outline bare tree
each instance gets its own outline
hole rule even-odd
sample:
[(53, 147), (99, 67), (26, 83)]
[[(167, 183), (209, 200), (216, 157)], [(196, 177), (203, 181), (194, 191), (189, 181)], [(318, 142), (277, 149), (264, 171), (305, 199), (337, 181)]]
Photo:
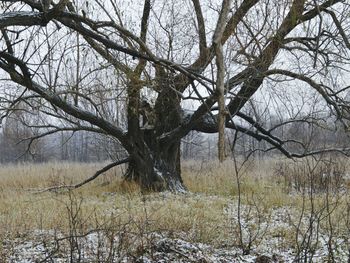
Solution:
[[(348, 38), (350, 5), (344, 0), (298, 0), (288, 1), (266, 0), (248, 0), (234, 1), (228, 11), (229, 1), (157, 1), (145, 0), (143, 4), (116, 0), (94, 1), (52, 1), (45, 8), (36, 0), (4, 0), (1, 4), (4, 11), (0, 16), (1, 39), (0, 68), (7, 74), (8, 79), (3, 78), (2, 88), (4, 92), (0, 105), (5, 117), (19, 102), (23, 101), (47, 116), (45, 128), (36, 138), (62, 131), (89, 131), (113, 138), (119, 141), (129, 156), (124, 160), (116, 160), (115, 165), (128, 161), (128, 168), (125, 179), (138, 181), (144, 190), (158, 190), (185, 191), (180, 172), (180, 149), (181, 139), (191, 132), (217, 133), (219, 116), (225, 116), (224, 126), (270, 145), (265, 151), (276, 149), (288, 157), (292, 158), (333, 151), (348, 153), (348, 148), (321, 148), (309, 150), (305, 147), (295, 153), (284, 146), (286, 142), (299, 145), (304, 143), (292, 138), (277, 137), (276, 129), (265, 127), (257, 113), (246, 109), (249, 102), (274, 90), (270, 97), (279, 112), (294, 106), (285, 100), (284, 94), (289, 93), (301, 97), (310, 94), (318, 99), (318, 104), (328, 115), (333, 115), (346, 127), (350, 103), (345, 99), (348, 87), (345, 80), (350, 46)], [(148, 101), (155, 121), (152, 125), (144, 125), (142, 103), (145, 97), (154, 99)], [(300, 114), (294, 114), (293, 121), (313, 123), (313, 119), (306, 119)], [(289, 120), (284, 119), (277, 127), (288, 125)], [(223, 84), (223, 73), (231, 77)], [(316, 110), (305, 107), (303, 111)], [(298, 93), (302, 89), (310, 93)], [(217, 104), (221, 100), (219, 114)]]

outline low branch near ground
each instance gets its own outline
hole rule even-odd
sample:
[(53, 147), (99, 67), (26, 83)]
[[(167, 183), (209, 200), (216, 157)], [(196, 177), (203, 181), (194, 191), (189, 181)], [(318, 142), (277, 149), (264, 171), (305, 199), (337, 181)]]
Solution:
[(51, 192), (55, 192), (59, 190), (73, 190), (79, 188), (84, 185), (94, 180), (102, 174), (115, 167), (122, 164), (127, 163), (128, 163), (130, 159), (129, 157), (112, 163), (108, 165), (97, 171), (96, 172), (94, 175), (88, 178), (82, 182), (72, 185), (66, 185), (56, 186), (41, 190), (42, 191), (40, 191), (36, 193)]

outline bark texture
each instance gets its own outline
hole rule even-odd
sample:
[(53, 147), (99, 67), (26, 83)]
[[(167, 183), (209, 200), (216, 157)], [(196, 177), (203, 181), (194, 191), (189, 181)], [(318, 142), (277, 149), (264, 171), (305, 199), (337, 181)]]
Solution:
[[(143, 126), (142, 116), (140, 116), (140, 105), (139, 100), (129, 101), (128, 119), (129, 125), (129, 141), (132, 145), (130, 155), (129, 167), (126, 176), (126, 180), (133, 180), (140, 184), (143, 191), (163, 191), (168, 190), (174, 192), (186, 192), (181, 176), (180, 155), (180, 140), (173, 140), (161, 141), (157, 139), (161, 135), (177, 127), (181, 123), (180, 100), (172, 88), (173, 82), (173, 78), (163, 71), (158, 73), (157, 81), (161, 91), (153, 108), (156, 121), (151, 125)], [(139, 90), (134, 82), (130, 87), (129, 91), (132, 98), (139, 97)]]

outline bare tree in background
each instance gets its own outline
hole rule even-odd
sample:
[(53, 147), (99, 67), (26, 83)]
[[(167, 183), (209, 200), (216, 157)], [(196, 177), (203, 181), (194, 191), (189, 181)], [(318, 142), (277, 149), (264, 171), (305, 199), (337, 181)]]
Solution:
[(30, 112), (28, 108), (24, 105), (18, 104), (17, 106), (19, 110), (14, 109), (8, 117), (6, 122), (3, 126), (3, 131), (0, 137), (0, 146), (2, 150), (0, 154), (0, 160), (5, 161), (9, 161), (17, 159), (21, 161), (43, 161), (44, 157), (41, 152), (42, 146), (43, 141), (33, 141), (29, 151), (27, 151), (29, 142), (22, 138), (30, 138), (36, 135), (37, 130), (28, 129), (26, 124), (31, 123), (38, 122), (35, 112)]
[[(230, 1), (157, 1), (145, 0), (142, 4), (116, 0), (94, 1), (82, 1), (56, 0), (44, 8), (37, 0), (4, 0), (1, 4), (4, 11), (0, 16), (1, 40), (0, 67), (9, 79), (2, 78), (2, 97), (0, 103), (4, 118), (20, 102), (24, 101), (46, 117), (46, 125), (37, 127), (41, 132), (35, 139), (58, 132), (83, 130), (104, 135), (118, 140), (128, 154), (127, 158), (107, 166), (102, 172), (118, 164), (128, 162), (127, 180), (135, 180), (146, 190), (158, 190), (185, 191), (180, 172), (180, 149), (181, 139), (191, 132), (217, 133), (219, 129), (218, 121), (225, 113), (224, 126), (270, 145), (265, 151), (276, 149), (288, 157), (292, 158), (333, 151), (348, 153), (348, 148), (326, 148), (312, 149), (302, 146), (300, 151), (293, 152), (285, 147), (286, 142), (303, 146), (303, 143), (293, 138), (280, 138), (273, 128), (264, 126), (256, 112), (247, 110), (247, 104), (270, 93), (268, 104), (278, 112), (290, 110), (294, 122), (314, 122), (313, 118), (305, 119), (300, 113), (319, 109), (305, 107), (295, 114), (295, 107), (283, 95), (290, 93), (302, 99), (308, 94), (318, 99), (317, 105), (324, 113), (323, 117), (333, 116), (346, 127), (350, 103), (346, 99), (347, 90), (346, 75), (350, 49), (349, 34), (349, 23), (350, 5), (344, 0), (298, 0), (288, 1), (266, 0), (249, 0), (233, 1), (229, 12), (225, 9)], [(150, 125), (144, 125), (141, 106), (147, 96), (154, 99), (149, 102), (155, 121)], [(226, 76), (232, 76), (223, 84), (222, 65), (225, 69)], [(278, 127), (288, 125), (289, 121), (284, 118)], [(220, 99), (225, 105), (220, 105), (219, 114), (217, 104)], [(223, 53), (225, 65), (220, 57)]]

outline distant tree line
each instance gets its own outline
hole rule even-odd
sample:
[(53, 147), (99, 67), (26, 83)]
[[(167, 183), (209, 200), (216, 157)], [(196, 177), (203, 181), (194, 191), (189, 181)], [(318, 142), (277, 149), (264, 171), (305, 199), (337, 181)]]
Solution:
[(0, 131), (0, 163), (21, 162), (36, 162), (59, 161), (86, 162), (98, 162), (108, 160), (122, 158), (125, 154), (124, 150), (120, 147), (119, 143), (111, 138), (107, 138), (94, 133), (90, 133), (85, 131), (73, 132), (61, 132), (46, 136), (37, 140), (30, 140), (37, 136), (35, 129), (24, 126), (19, 119), (13, 119), (12, 117), (7, 119), (5, 124)]
[[(117, 141), (107, 137), (86, 131), (70, 132), (60, 132), (31, 141), (37, 136), (37, 130), (27, 126), (29, 115), (23, 111), (19, 114), (13, 114), (7, 118), (0, 130), (0, 163), (23, 162), (71, 161), (74, 162), (97, 162), (118, 159), (125, 157), (126, 153)], [(349, 134), (334, 120), (329, 119), (327, 123), (320, 117), (320, 122), (314, 120), (309, 122), (306, 117), (303, 121), (290, 121), (286, 124), (280, 119), (276, 117), (271, 117), (263, 123), (267, 127), (271, 127), (275, 136), (285, 141), (285, 148), (289, 151), (315, 151), (323, 147), (341, 148), (350, 146), (350, 141)], [(236, 142), (233, 141), (234, 136), (234, 132), (228, 130), (226, 136), (226, 143), (230, 146), (226, 150), (226, 157), (232, 157), (233, 154), (244, 156), (252, 155), (259, 158), (277, 155), (281, 155), (281, 152), (275, 149), (270, 149), (271, 146), (264, 140), (259, 141), (250, 135), (243, 133), (239, 133)], [(217, 158), (217, 135), (208, 135), (198, 132), (190, 132), (182, 141), (181, 148), (182, 158), (186, 160), (197, 159), (211, 160)], [(288, 142), (288, 138), (294, 138), (293, 141)], [(23, 118), (26, 118), (25, 123)]]

